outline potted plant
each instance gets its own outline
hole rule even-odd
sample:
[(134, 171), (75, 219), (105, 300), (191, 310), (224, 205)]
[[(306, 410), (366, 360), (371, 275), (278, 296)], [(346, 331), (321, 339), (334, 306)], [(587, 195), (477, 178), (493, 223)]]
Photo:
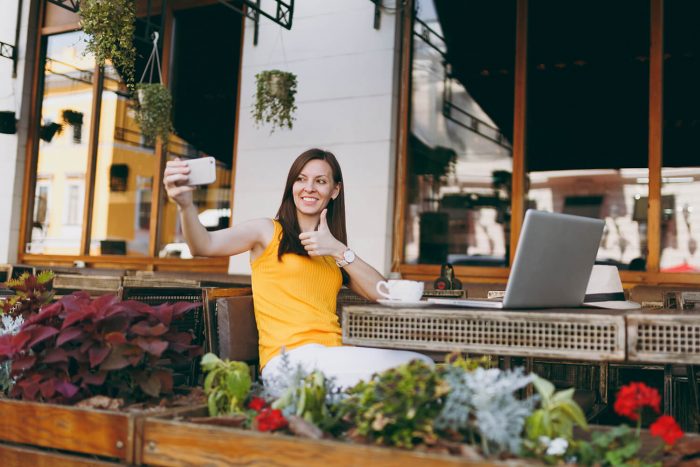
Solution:
[(0, 111), (0, 133), (7, 134), (16, 134), (16, 116), (14, 111)]
[(136, 114), (136, 121), (140, 127), (147, 145), (153, 145), (155, 141), (156, 137), (160, 137), (163, 143), (167, 143), (170, 133), (173, 129), (171, 117), (172, 111), (172, 98), (169, 89), (159, 83), (140, 83), (137, 87), (138, 104)]
[(40, 138), (41, 139), (47, 142), (51, 142), (53, 138), (57, 133), (61, 134), (63, 129), (63, 125), (55, 122), (51, 122), (41, 126), (39, 134)]
[(94, 54), (98, 64), (103, 65), (106, 60), (110, 60), (114, 66), (122, 75), (129, 88), (133, 88), (136, 51), (133, 42), (135, 27), (135, 2), (131, 0), (81, 0), (79, 9), (80, 23), (87, 37), (87, 51)]
[(73, 139), (75, 143), (80, 143), (82, 139), (83, 112), (68, 109), (64, 109), (62, 112), (62, 119), (64, 123), (73, 126)]
[(257, 125), (263, 123), (270, 123), (272, 133), (277, 128), (287, 128), (292, 129), (294, 118), (293, 114), (297, 108), (295, 104), (295, 96), (297, 92), (297, 78), (295, 74), (278, 70), (268, 70), (256, 74), (256, 87), (255, 102), (252, 110), (252, 114)]

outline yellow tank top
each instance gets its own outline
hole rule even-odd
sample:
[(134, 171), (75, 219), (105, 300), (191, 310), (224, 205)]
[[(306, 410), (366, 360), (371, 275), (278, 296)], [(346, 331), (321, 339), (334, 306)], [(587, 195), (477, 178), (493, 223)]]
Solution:
[(283, 346), (288, 350), (312, 343), (333, 346), (341, 346), (341, 330), (336, 312), (336, 298), (342, 284), (342, 277), (339, 269), (332, 257), (311, 257), (288, 253), (283, 255), (280, 262), (277, 255), (282, 233), (282, 228), (280, 222), (274, 221), (274, 233), (270, 243), (259, 257), (251, 262), (254, 310), (259, 336), (259, 353), (261, 369), (269, 360), (280, 353)]

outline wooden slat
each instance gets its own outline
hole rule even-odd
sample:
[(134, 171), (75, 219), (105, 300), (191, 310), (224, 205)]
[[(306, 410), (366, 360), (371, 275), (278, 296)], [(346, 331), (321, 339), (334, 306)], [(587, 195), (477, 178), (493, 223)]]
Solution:
[[(238, 465), (327, 467), (336, 465), (364, 467), (369, 466), (401, 467), (430, 465), (435, 467), (463, 465), (468, 462), (457, 457), (424, 454), (416, 452), (323, 440), (317, 441), (275, 434), (269, 434), (153, 418), (147, 419), (144, 425), (144, 448), (139, 460), (150, 465), (173, 466), (191, 466), (195, 465), (222, 466)], [(484, 462), (470, 465), (494, 465)]]
[(102, 466), (117, 466), (119, 464), (92, 459), (85, 457), (74, 456), (60, 453), (5, 444), (0, 443), (0, 464), (4, 467), (79, 467)]
[(414, 0), (406, 0), (397, 18), (401, 23), (401, 50), (399, 70), (399, 78), (395, 85), (399, 90), (399, 98), (398, 109), (399, 121), (397, 126), (396, 143), (395, 187), (392, 257), (391, 271), (398, 271), (404, 260), (405, 217), (407, 189), (407, 164), (408, 136), (410, 132), (410, 101), (412, 82), (412, 53)]
[(236, 116), (234, 126), (234, 135), (231, 168), (231, 176), (229, 192), (229, 207), (230, 211), (229, 222), (229, 226), (233, 226), (234, 219), (233, 218), (234, 211), (236, 171), (237, 163), (238, 143), (239, 139), (238, 137), (241, 118), (243, 114), (241, 111), (241, 94), (243, 75), (242, 67), (246, 28), (245, 16), (241, 14), (241, 25), (239, 55), (239, 64), (237, 72), (236, 107)]
[(527, 105), (527, 26), (528, 4), (527, 0), (518, 0), (517, 5), (516, 32), (514, 111), (512, 173), (512, 191), (510, 229), (510, 253), (509, 264), (513, 263), (524, 217), (526, 193), (525, 178), (526, 139)]
[(663, 60), (664, 51), (663, 36), (663, 0), (651, 0), (650, 62), (649, 103), (649, 176), (648, 219), (647, 240), (648, 252), (646, 264), (647, 270), (653, 273), (659, 271), (660, 261), (661, 235), (661, 180), (663, 141)]
[(132, 458), (129, 429), (129, 415), (117, 413), (31, 402), (8, 400), (0, 400), (0, 418), (3, 428), (0, 432), (0, 441), (5, 441), (39, 446), (121, 459), (129, 462)]
[(91, 117), (87, 159), (82, 229), (80, 248), (80, 254), (85, 255), (90, 255), (90, 240), (92, 233), (92, 228), (95, 185), (99, 144), (101, 113), (102, 93), (102, 89), (104, 82), (104, 70), (102, 66), (96, 66), (93, 75), (93, 85), (92, 90), (93, 98), (91, 108)]
[[(163, 173), (165, 169), (167, 157), (167, 152), (162, 140), (158, 136), (155, 153), (158, 164), (153, 180), (152, 193), (152, 198), (149, 231), (149, 256), (154, 258), (158, 256), (161, 228), (161, 217), (167, 201), (163, 184)], [(163, 41), (162, 56), (162, 84), (169, 88), (172, 43), (173, 13), (171, 5), (166, 5), (163, 28), (165, 35), (161, 30), (161, 40)], [(148, 269), (155, 269), (153, 264), (148, 264)]]
[(53, 281), (53, 289), (59, 289), (80, 290), (106, 292), (112, 292), (116, 293), (119, 289), (121, 285), (121, 277), (117, 276), (76, 275), (62, 274), (57, 274)]
[[(43, 69), (42, 65), (44, 57), (41, 37), (37, 37), (34, 52), (33, 67), (26, 72), (33, 72), (30, 106), (29, 111), (27, 138), (24, 164), (25, 168), (23, 183), (21, 215), (18, 239), (18, 256), (20, 260), (25, 251), (26, 243), (31, 239), (31, 229), (28, 224), (33, 220), (34, 200), (38, 152), (39, 110), (42, 91)], [(28, 25), (28, 35), (36, 35), (41, 25), (48, 2), (38, 2), (38, 15), (34, 24)], [(33, 11), (34, 1), (30, 5), (30, 12)], [(29, 37), (26, 43), (30, 43)]]
[(210, 299), (215, 299), (220, 298), (241, 296), (252, 295), (252, 288), (248, 287), (232, 288), (223, 288), (218, 287), (214, 288), (206, 288), (207, 296)]

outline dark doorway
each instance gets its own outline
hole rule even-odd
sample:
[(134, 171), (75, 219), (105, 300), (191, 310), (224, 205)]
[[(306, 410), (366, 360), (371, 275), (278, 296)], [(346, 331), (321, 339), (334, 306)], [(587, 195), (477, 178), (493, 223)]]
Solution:
[(220, 4), (209, 6), (176, 11), (174, 30), (174, 51), (172, 63), (172, 90), (174, 106), (174, 125), (176, 134), (193, 146), (227, 164), (231, 165), (236, 117), (236, 105), (240, 59), (242, 18), (239, 14)]

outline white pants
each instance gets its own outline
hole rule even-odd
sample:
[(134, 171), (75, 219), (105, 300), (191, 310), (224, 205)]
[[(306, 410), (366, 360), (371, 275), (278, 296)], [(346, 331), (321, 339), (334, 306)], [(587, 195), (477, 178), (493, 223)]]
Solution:
[[(293, 369), (299, 364), (307, 371), (319, 370), (329, 377), (333, 377), (337, 386), (344, 388), (352, 387), (361, 380), (368, 381), (373, 374), (418, 359), (432, 365), (433, 361), (424, 354), (408, 351), (346, 346), (339, 346), (329, 347), (318, 344), (308, 344), (286, 352)], [(262, 376), (264, 381), (277, 378), (282, 370), (282, 357), (279, 355), (272, 358), (262, 370)]]

